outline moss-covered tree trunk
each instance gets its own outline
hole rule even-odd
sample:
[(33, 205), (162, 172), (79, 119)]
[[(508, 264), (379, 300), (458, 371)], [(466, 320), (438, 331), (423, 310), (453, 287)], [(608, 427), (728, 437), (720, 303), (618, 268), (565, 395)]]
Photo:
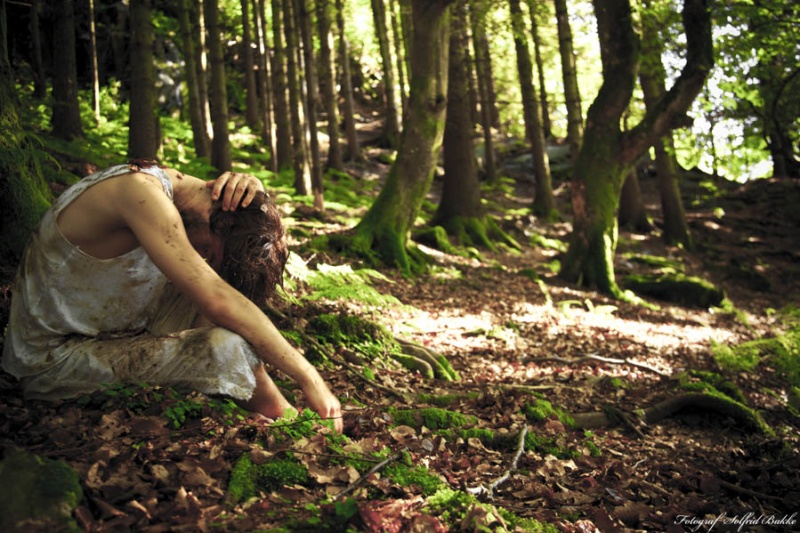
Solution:
[(270, 155), (269, 168), (273, 173), (278, 171), (274, 141), (273, 124), (273, 100), (272, 79), (269, 58), (265, 6), (265, 0), (253, 0), (258, 54), (257, 55), (257, 79), (260, 95), (261, 122), (262, 126), (261, 133), (264, 145)]
[(598, 26), (604, 81), (596, 98), (588, 112), (583, 144), (573, 171), (572, 188), (573, 229), (561, 273), (565, 279), (602, 290), (617, 297), (623, 296), (615, 280), (613, 260), (617, 241), (617, 210), (624, 179), (638, 158), (685, 113), (701, 89), (713, 64), (710, 14), (705, 0), (684, 0), (683, 22), (687, 43), (686, 62), (680, 76), (672, 87), (633, 129), (623, 133), (620, 127), (622, 114), (627, 107), (633, 91), (639, 58), (639, 41), (633, 30), (630, 2), (626, 0), (594, 0)]
[(258, 131), (260, 123), (256, 85), (255, 67), (254, 56), (252, 46), (252, 36), (250, 12), (250, 0), (241, 0), (240, 4), (242, 12), (242, 52), (243, 70), (245, 82), (245, 119), (247, 124), (253, 132)]
[(295, 192), (300, 195), (308, 195), (311, 191), (311, 185), (306, 158), (305, 129), (302, 118), (301, 74), (298, 64), (299, 38), (297, 20), (297, 0), (283, 0), (283, 25), (286, 48), (286, 75), (288, 90), (292, 148), (292, 166), (294, 173), (294, 184)]
[(517, 66), (522, 97), (524, 119), (527, 137), (531, 145), (531, 150), (533, 161), (535, 185), (535, 193), (532, 207), (535, 214), (539, 216), (549, 217), (554, 210), (555, 204), (553, 195), (549, 163), (542, 125), (541, 111), (533, 82), (533, 67), (528, 47), (527, 32), (525, 31), (524, 18), (520, 5), (520, 0), (509, 0), (509, 4), (515, 45)]
[(543, 8), (543, 4), (539, 3), (534, 0), (527, 0), (531, 21), (531, 36), (534, 47), (534, 56), (537, 67), (539, 90), (539, 97), (542, 114), (542, 127), (544, 134), (546, 140), (552, 137), (548, 98), (545, 79), (546, 75), (544, 65), (544, 61), (541, 51), (541, 42), (538, 19), (539, 17), (539, 10)]
[(39, 167), (37, 146), (23, 130), (19, 117), (19, 103), (8, 53), (5, 2), (0, 0), (0, 228), (0, 280), (8, 281), (19, 260), (30, 233), (49, 204), (50, 194)]
[(641, 232), (646, 232), (652, 229), (642, 197), (638, 176), (634, 167), (629, 172), (622, 188), (618, 216), (618, 222), (621, 227), (626, 227), (634, 231)]
[(447, 85), (448, 23), (447, 8), (450, 2), (446, 0), (412, 0), (413, 35), (410, 57), (410, 85), (408, 110), (403, 127), (397, 156), (379, 196), (356, 228), (355, 248), (363, 253), (375, 252), (383, 262), (396, 266), (405, 272), (411, 272), (415, 263), (408, 254), (407, 243), (409, 231), (419, 212), (423, 198), (429, 189), (444, 131)]
[(156, 98), (155, 89), (155, 77), (153, 47), (154, 38), (149, 0), (132, 0), (130, 4), (130, 24), (131, 28), (130, 57), (131, 68), (130, 83), (131, 88), (128, 151), (128, 156), (133, 159), (156, 159), (159, 146), (159, 131), (155, 109)]
[(555, 0), (555, 5), (563, 81), (565, 101), (567, 112), (567, 138), (573, 162), (577, 158), (583, 135), (583, 120), (580, 94), (578, 85), (572, 34), (566, 0)]

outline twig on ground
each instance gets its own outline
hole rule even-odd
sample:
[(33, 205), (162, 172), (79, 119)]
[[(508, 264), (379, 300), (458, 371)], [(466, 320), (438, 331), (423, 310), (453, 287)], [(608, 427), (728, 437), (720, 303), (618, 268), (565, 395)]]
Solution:
[(465, 489), (466, 492), (476, 496), (487, 495), (490, 500), (493, 500), (494, 496), (494, 490), (500, 485), (509, 479), (512, 472), (517, 469), (517, 465), (520, 457), (525, 449), (525, 440), (529, 426), (525, 425), (520, 432), (518, 439), (518, 447), (514, 458), (511, 465), (503, 475), (498, 478), (489, 485), (482, 485), (475, 487), (469, 487)]
[(588, 361), (596, 361), (610, 364), (623, 365), (630, 365), (656, 374), (663, 377), (670, 377), (671, 373), (664, 372), (646, 363), (643, 363), (628, 359), (623, 359), (611, 358), (590, 354), (575, 358), (564, 358), (556, 356), (541, 358), (526, 358), (525, 361), (538, 363), (543, 362), (557, 362), (572, 365)]
[(734, 492), (756, 498), (769, 500), (776, 501), (781, 501), (781, 498), (775, 496), (771, 496), (763, 493), (744, 488), (726, 481), (720, 480), (719, 484), (721, 488)]
[(334, 500), (352, 492), (362, 484), (370, 476), (383, 468), (390, 463), (399, 459), (404, 453), (408, 451), (408, 447), (403, 447), (403, 448), (391, 456), (377, 464), (347, 487), (332, 497)]

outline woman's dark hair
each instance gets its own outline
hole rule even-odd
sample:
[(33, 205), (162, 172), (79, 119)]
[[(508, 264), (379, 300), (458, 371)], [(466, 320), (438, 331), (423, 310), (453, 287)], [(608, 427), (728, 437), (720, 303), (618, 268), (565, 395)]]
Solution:
[(234, 211), (223, 211), (221, 201), (213, 201), (210, 219), (211, 232), (222, 238), (224, 245), (223, 257), (219, 273), (221, 277), (259, 306), (275, 294), (276, 286), (283, 283), (283, 272), (288, 255), (288, 251), (284, 238), (285, 233), (280, 214), (272, 200), (263, 192), (259, 191), (247, 207), (239, 207)]

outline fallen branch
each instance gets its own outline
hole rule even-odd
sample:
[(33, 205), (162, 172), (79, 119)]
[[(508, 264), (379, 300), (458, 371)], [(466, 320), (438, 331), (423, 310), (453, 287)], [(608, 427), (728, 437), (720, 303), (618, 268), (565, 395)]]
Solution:
[(564, 358), (556, 356), (541, 358), (526, 358), (524, 362), (533, 362), (537, 363), (544, 362), (556, 362), (571, 365), (579, 364), (588, 361), (596, 361), (609, 364), (622, 365), (628, 365), (657, 374), (662, 377), (670, 377), (671, 373), (664, 372), (646, 363), (639, 362), (629, 359), (625, 359), (609, 358), (591, 354), (575, 358)]
[(518, 445), (516, 453), (511, 465), (502, 476), (498, 478), (487, 487), (486, 485), (482, 485), (475, 487), (469, 487), (464, 490), (468, 493), (477, 496), (487, 495), (490, 500), (494, 500), (494, 490), (500, 485), (508, 480), (512, 472), (517, 469), (517, 465), (520, 457), (525, 449), (525, 440), (528, 429), (527, 425), (521, 429), (518, 439)]
[(362, 475), (347, 487), (332, 497), (334, 500), (352, 492), (362, 484), (370, 476), (383, 468), (390, 463), (399, 459), (408, 450), (407, 446), (386, 459), (377, 464), (364, 474)]

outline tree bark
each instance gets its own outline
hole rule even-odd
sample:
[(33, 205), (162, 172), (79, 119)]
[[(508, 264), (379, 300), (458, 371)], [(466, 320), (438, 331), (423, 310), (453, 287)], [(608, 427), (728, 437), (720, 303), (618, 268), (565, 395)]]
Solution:
[[(664, 221), (662, 237), (667, 244), (675, 245), (680, 244), (690, 251), (694, 248), (680, 193), (677, 172), (678, 165), (675, 159), (672, 132), (668, 131), (654, 143), (655, 158), (658, 184)], [(643, 92), (646, 108), (653, 108), (666, 92), (665, 85), (666, 74), (661, 58), (663, 47), (659, 32), (660, 22), (653, 16), (651, 8), (651, 0), (645, 0), (642, 15), (642, 52), (643, 60), (639, 75), (640, 84)]]
[(30, 8), (30, 28), (32, 44), (32, 62), (34, 81), (34, 90), (33, 94), (34, 98), (39, 99), (43, 98), (46, 94), (47, 86), (42, 55), (42, 50), (41, 35), (39, 17), (42, 1), (40, 0), (32, 0)]
[(341, 80), (342, 86), (341, 93), (343, 104), (342, 104), (348, 150), (348, 159), (355, 161), (363, 161), (355, 123), (352, 81), (349, 64), (349, 45), (346, 36), (342, 0), (335, 0), (336, 22), (339, 35), (338, 46), (338, 55), (341, 72)]
[(253, 132), (259, 131), (260, 124), (259, 115), (259, 110), (256, 86), (255, 65), (252, 44), (252, 40), (251, 23), (249, 5), (250, 0), (241, 0), (243, 38), (242, 39), (242, 48), (243, 66), (245, 86), (245, 122)]
[(97, 54), (97, 45), (95, 15), (95, 7), (94, 0), (87, 0), (88, 7), (89, 29), (89, 39), (90, 57), (92, 80), (91, 78), (92, 90), (92, 108), (95, 121), (97, 124), (100, 119), (100, 85)]
[(622, 188), (618, 216), (618, 222), (621, 227), (626, 227), (636, 232), (646, 232), (652, 229), (642, 198), (639, 180), (635, 167), (630, 170)]
[(593, 287), (619, 298), (626, 297), (615, 282), (613, 261), (617, 239), (617, 211), (620, 193), (626, 175), (644, 151), (666, 132), (676, 119), (685, 113), (702, 87), (713, 64), (713, 52), (710, 15), (705, 0), (684, 0), (683, 23), (687, 41), (687, 59), (681, 74), (672, 87), (646, 114), (642, 121), (629, 131), (622, 134), (620, 123), (632, 95), (636, 77), (639, 57), (639, 41), (633, 30), (630, 4), (628, 0), (594, 0), (598, 25), (604, 81), (595, 100), (589, 109), (583, 143), (573, 171), (572, 187), (573, 228), (567, 253), (562, 264), (561, 276), (579, 284)]
[(211, 118), (209, 95), (209, 61), (206, 41), (206, 29), (203, 0), (198, 0), (195, 5), (189, 4), (190, 8), (191, 26), (193, 27), (192, 36), (194, 41), (196, 73), (199, 98), (203, 124), (206, 147), (205, 155), (211, 157), (211, 142), (213, 138), (213, 126)]
[(269, 65), (269, 53), (265, 15), (265, 0), (253, 0), (256, 28), (258, 56), (257, 55), (258, 71), (257, 81), (260, 93), (261, 108), (262, 137), (265, 145), (270, 155), (269, 168), (273, 173), (278, 171), (277, 161), (274, 142), (273, 123), (273, 98), (272, 83)]
[(484, 143), (484, 151), (483, 170), (485, 179), (491, 184), (497, 179), (492, 127), (493, 123), (491, 109), (492, 105), (490, 92), (491, 76), (491, 71), (488, 67), (489, 59), (481, 43), (486, 40), (485, 30), (486, 4), (483, 0), (470, 0), (470, 21), (473, 40), (475, 75), (477, 79), (480, 117)]
[(526, 132), (530, 144), (533, 161), (535, 185), (535, 195), (532, 207), (536, 216), (549, 217), (555, 208), (549, 164), (542, 126), (541, 111), (533, 85), (532, 72), (532, 64), (525, 35), (524, 20), (520, 5), (520, 0), (510, 0), (509, 2), (516, 53), (517, 66), (522, 97), (524, 119)]
[(370, 255), (370, 251), (387, 264), (396, 266), (405, 272), (411, 272), (420, 264), (409, 256), (407, 245), (409, 231), (418, 214), (424, 196), (429, 189), (443, 135), (446, 109), (448, 33), (447, 1), (412, 0), (413, 34), (410, 59), (410, 81), (409, 104), (396, 160), (378, 197), (357, 227), (354, 248)]
[(568, 127), (567, 136), (571, 157), (574, 163), (580, 149), (583, 135), (583, 120), (580, 95), (578, 85), (572, 34), (568, 14), (566, 0), (555, 0), (556, 15), (559, 40), (559, 48), (561, 59)]
[(314, 0), (299, 0), (300, 4), (298, 12), (302, 37), (305, 69), (307, 121), (309, 132), (309, 144), (311, 163), (311, 188), (315, 209), (320, 212), (324, 211), (323, 182), (317, 124), (318, 81), (317, 77), (316, 62), (313, 52), (312, 19), (313, 7), (309, 4)]
[(289, 112), (291, 128), (292, 150), (292, 166), (294, 174), (294, 187), (297, 194), (306, 195), (311, 192), (310, 177), (306, 163), (305, 138), (305, 130), (302, 119), (302, 104), (300, 77), (296, 52), (299, 48), (296, 21), (296, 0), (283, 0), (284, 25), (283, 25), (286, 47), (286, 69), (289, 98)]
[(158, 118), (155, 111), (156, 98), (153, 47), (154, 40), (150, 7), (150, 0), (131, 0), (130, 5), (130, 57), (131, 69), (130, 85), (131, 89), (130, 102), (129, 134), (128, 155), (131, 159), (156, 159), (159, 146), (159, 137)]
[(391, 53), (386, 22), (385, 0), (371, 0), (374, 24), (380, 52), (383, 77), (382, 83), (383, 89), (385, 117), (383, 135), (383, 141), (389, 148), (397, 148), (400, 130), (395, 90), (395, 84)]
[(405, 67), (404, 54), (405, 48), (402, 41), (401, 23), (398, 11), (397, 0), (389, 0), (389, 8), (392, 31), (393, 44), (395, 55), (395, 61), (397, 72), (398, 87), (400, 94), (400, 99), (401, 105), (400, 116), (404, 116), (403, 115), (407, 106), (407, 97), (405, 73), (406, 71)]
[(75, 26), (74, 7), (73, 0), (58, 0), (56, 7), (56, 21), (54, 35), (53, 99), (52, 110), (52, 129), (55, 136), (67, 140), (83, 136), (78, 96)]
[(536, 8), (537, 4), (532, 0), (527, 0), (531, 21), (531, 34), (534, 47), (534, 57), (537, 68), (539, 87), (539, 97), (542, 114), (542, 128), (546, 140), (552, 137), (551, 124), (551, 120), (549, 110), (548, 98), (545, 80), (544, 64), (541, 52), (541, 39), (539, 35), (539, 28), (537, 12)]
[(282, 0), (272, 0), (273, 51), (274, 51), (272, 72), (273, 76), (274, 100), (276, 135), (276, 147), (277, 165), (279, 171), (293, 167), (294, 158), (291, 133), (291, 119), (288, 98), (288, 82), (286, 73), (287, 51), (283, 35), (284, 15), (282, 5)]
[(230, 143), (228, 127), (228, 114), (226, 80), (223, 49), (218, 17), (218, 0), (204, 0), (204, 9), (205, 21), (208, 32), (208, 43), (210, 67), (210, 85), (209, 98), (213, 133), (211, 157), (211, 163), (218, 171), (222, 172), (230, 170), (232, 166)]
[(188, 108), (190, 123), (192, 128), (195, 153), (198, 157), (206, 157), (210, 155), (210, 139), (207, 131), (198, 79), (198, 70), (196, 44), (190, 17), (190, 8), (188, 0), (180, 0), (178, 8), (178, 19), (183, 49), (188, 97)]
[(320, 42), (320, 84), (322, 101), (327, 117), (327, 131), (329, 143), (327, 166), (339, 170), (343, 170), (343, 160), (342, 151), (339, 139), (339, 122), (332, 49), (331, 28), (331, 22), (332, 0), (317, 0), (317, 24)]

